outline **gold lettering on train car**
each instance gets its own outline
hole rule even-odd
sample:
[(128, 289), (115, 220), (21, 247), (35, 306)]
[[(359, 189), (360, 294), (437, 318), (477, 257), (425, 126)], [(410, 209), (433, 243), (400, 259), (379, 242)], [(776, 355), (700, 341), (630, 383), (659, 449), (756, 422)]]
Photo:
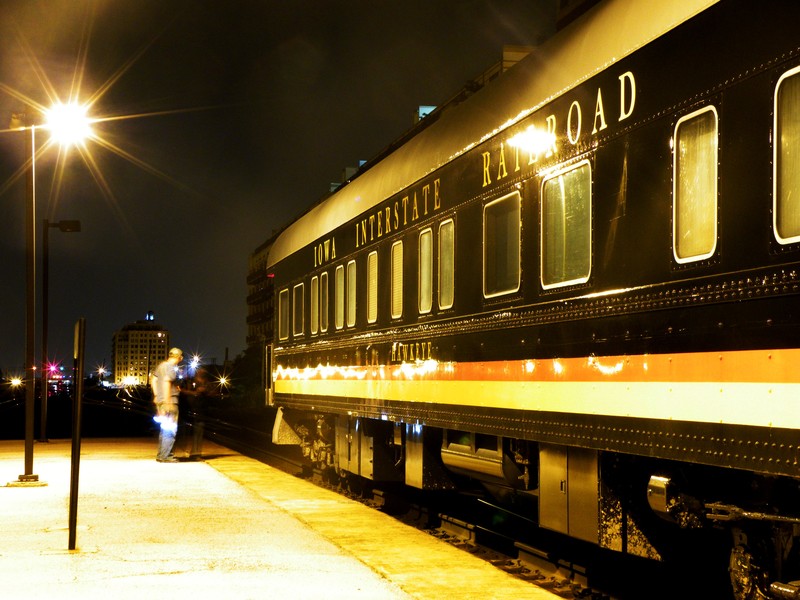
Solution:
[[(576, 145), (580, 137), (581, 132), (582, 120), (581, 106), (577, 100), (572, 102), (567, 115), (567, 136), (569, 141), (572, 145)], [(573, 113), (575, 113), (577, 122), (574, 128), (574, 137), (573, 134)]]
[[(598, 88), (597, 95), (594, 121), (592, 133), (593, 135), (607, 128), (604, 112), (603, 102), (602, 97), (602, 92), (600, 88)], [(600, 120), (600, 126), (598, 130), (598, 117)]]
[[(441, 187), (441, 180), (438, 178), (429, 183), (422, 185), (409, 194), (399, 199), (381, 206), (373, 213), (356, 222), (355, 246), (357, 249), (367, 244), (380, 239), (386, 235), (399, 230), (403, 227), (441, 209), (442, 204)], [(420, 207), (420, 193), (422, 202)]]
[[(576, 146), (586, 134), (582, 120), (583, 106), (579, 100), (572, 99), (565, 115), (551, 114), (545, 117), (544, 123), (529, 123), (524, 131), (518, 131), (506, 141), (498, 140), (499, 146), (481, 152), (482, 170), (482, 187), (486, 187), (507, 177), (507, 167), (512, 166), (512, 172), (518, 172), (537, 163), (542, 156), (550, 158), (558, 152), (558, 140), (565, 137), (571, 146)], [(637, 97), (636, 80), (632, 71), (628, 71), (618, 76), (619, 84), (619, 112), (618, 123), (633, 116)], [(591, 135), (594, 136), (607, 129), (608, 125), (603, 88), (597, 87), (595, 98), (595, 106)], [(511, 156), (506, 155), (506, 146), (513, 146), (515, 154)], [(520, 153), (528, 155), (527, 166), (521, 163)], [(508, 162), (514, 160), (513, 166)]]
[(394, 342), (391, 347), (390, 358), (391, 362), (412, 362), (432, 360), (432, 342), (416, 342), (412, 343)]
[(500, 146), (499, 159), (497, 178), (499, 180), (504, 178), (508, 175), (506, 167), (505, 152), (505, 148), (503, 143), (501, 142)]
[(545, 157), (548, 158), (554, 155), (557, 151), (556, 143), (557, 139), (556, 131), (557, 127), (556, 119), (555, 115), (551, 114), (546, 118), (547, 132), (548, 135), (551, 136), (552, 142), (552, 146), (546, 151)]
[[(633, 112), (636, 100), (636, 87), (634, 75), (631, 71), (629, 71), (619, 76), (620, 86), (620, 113), (619, 122), (630, 117)], [(630, 99), (628, 104), (627, 98), (626, 89), (630, 89)]]
[(315, 268), (324, 264), (336, 258), (335, 238), (331, 238), (319, 243), (314, 249), (314, 266)]
[(489, 171), (490, 163), (490, 158), (491, 156), (489, 151), (482, 152), (483, 164), (483, 188), (492, 183), (491, 178)]

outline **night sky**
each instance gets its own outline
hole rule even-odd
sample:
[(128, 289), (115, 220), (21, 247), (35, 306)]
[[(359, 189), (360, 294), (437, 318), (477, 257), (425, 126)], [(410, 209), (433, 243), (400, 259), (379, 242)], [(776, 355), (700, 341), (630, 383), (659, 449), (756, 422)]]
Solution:
[[(90, 113), (100, 142), (89, 140), (84, 154), (73, 151), (59, 164), (57, 146), (37, 157), (37, 237), (43, 220), (81, 220), (80, 234), (49, 230), (49, 357), (71, 367), (73, 324), (83, 316), (87, 326), (86, 370), (110, 363), (112, 333), (152, 310), (158, 323), (170, 330), (173, 344), (219, 362), (245, 349), (247, 257), (258, 245), (325, 194), (346, 168), (372, 157), (411, 127), (417, 106), (440, 104), (501, 58), (503, 44), (535, 45), (553, 32), (556, 0), (182, 0), (0, 0), (0, 254), (3, 270), (0, 300), (0, 368), (6, 375), (22, 373), (25, 336), (25, 178), (12, 179), (25, 160), (23, 133), (7, 130), (12, 113), (23, 111), (27, 103), (50, 105), (49, 88), (66, 101), (71, 87), (80, 88), (80, 101), (94, 100)], [(49, 134), (39, 131), (36, 142), (42, 147)], [(41, 354), (37, 332), (37, 362)]]

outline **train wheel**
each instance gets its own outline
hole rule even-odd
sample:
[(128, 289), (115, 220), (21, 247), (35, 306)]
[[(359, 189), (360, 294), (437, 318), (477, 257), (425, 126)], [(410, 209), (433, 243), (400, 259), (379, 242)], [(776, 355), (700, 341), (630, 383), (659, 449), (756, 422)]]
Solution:
[(733, 547), (730, 555), (729, 568), (730, 578), (734, 600), (759, 600), (768, 598), (764, 591), (768, 586), (768, 575), (766, 570), (759, 565), (758, 557), (746, 545), (738, 544)]

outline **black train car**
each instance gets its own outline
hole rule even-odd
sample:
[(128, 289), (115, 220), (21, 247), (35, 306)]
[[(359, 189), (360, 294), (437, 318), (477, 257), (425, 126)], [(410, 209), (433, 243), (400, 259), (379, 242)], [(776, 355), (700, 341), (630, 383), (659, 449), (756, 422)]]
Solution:
[(735, 596), (794, 588), (774, 582), (800, 578), (794, 544), (800, 530), (800, 349), (800, 3), (793, 0), (685, 0), (650, 3), (606, 0), (472, 97), (450, 110), (293, 223), (279, 236), (269, 256), (276, 292), (276, 336), (270, 348), (270, 399), (280, 410), (273, 437), (276, 442), (301, 444), (310, 460), (341, 473), (431, 489), (451, 489), (465, 474), (508, 501), (532, 497), (540, 526), (611, 549), (660, 560), (674, 551), (682, 530), (725, 526), (732, 532), (731, 573)]

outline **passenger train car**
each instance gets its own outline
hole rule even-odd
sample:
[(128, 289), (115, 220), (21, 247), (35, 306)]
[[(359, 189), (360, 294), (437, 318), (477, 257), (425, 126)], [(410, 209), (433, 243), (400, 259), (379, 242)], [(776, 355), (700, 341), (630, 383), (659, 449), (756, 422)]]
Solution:
[(279, 409), (273, 441), (300, 444), (309, 459), (340, 474), (434, 490), (453, 489), (468, 477), (508, 503), (525, 498), (540, 527), (619, 552), (660, 560), (677, 553), (691, 530), (728, 529), (732, 588), (735, 598), (796, 597), (800, 520), (800, 1), (686, 0), (648, 2), (605, 0), (492, 83), (449, 110), (292, 223), (275, 241), (267, 264), (276, 289), (276, 336), (268, 348), (269, 398)]

